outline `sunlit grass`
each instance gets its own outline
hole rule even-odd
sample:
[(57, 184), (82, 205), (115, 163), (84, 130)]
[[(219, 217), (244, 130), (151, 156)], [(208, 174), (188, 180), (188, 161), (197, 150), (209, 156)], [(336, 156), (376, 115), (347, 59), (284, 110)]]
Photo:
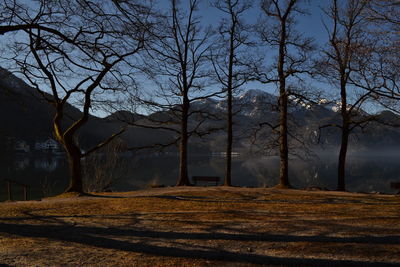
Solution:
[[(152, 189), (145, 192), (107, 193), (87, 196), (67, 195), (36, 201), (0, 204), (0, 258), (4, 257), (9, 264), (25, 265), (31, 258), (34, 264), (41, 265), (51, 262), (58, 264), (95, 264), (129, 265), (130, 260), (144, 266), (153, 266), (177, 265), (204, 266), (215, 263), (214, 251), (219, 251), (227, 258), (223, 264), (235, 262), (231, 253), (237, 253), (241, 264), (252, 264), (253, 255), (256, 264), (263, 257), (278, 257), (277, 265), (285, 265), (287, 261), (300, 258), (342, 261), (369, 262), (400, 262), (400, 241), (400, 219), (400, 200), (398, 196), (291, 190), (232, 188), (174, 188)], [(186, 255), (179, 257), (168, 254), (169, 249), (189, 252), (194, 250), (193, 257)], [(19, 226), (32, 228), (34, 233), (19, 234), (9, 230)], [(50, 249), (58, 252), (54, 256), (45, 255), (44, 260), (40, 258), (41, 254), (48, 253)], [(166, 254), (147, 248), (152, 246), (167, 250)], [(210, 257), (200, 251), (210, 251)], [(71, 236), (63, 237), (60, 233)]]

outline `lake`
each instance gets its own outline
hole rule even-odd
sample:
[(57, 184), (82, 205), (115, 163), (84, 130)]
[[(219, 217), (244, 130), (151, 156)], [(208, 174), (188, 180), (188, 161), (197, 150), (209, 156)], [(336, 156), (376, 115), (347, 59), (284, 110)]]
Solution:
[[(104, 168), (94, 168), (88, 172), (88, 176), (97, 177), (96, 184), (105, 177), (111, 177), (112, 181), (111, 190), (126, 191), (147, 188), (151, 185), (159, 185), (170, 186), (176, 184), (178, 173), (178, 156), (157, 155), (134, 157), (125, 155), (111, 160), (105, 157), (103, 162), (95, 161), (88, 162), (92, 166), (103, 166)], [(28, 194), (28, 199), (36, 199), (61, 193), (68, 186), (68, 166), (63, 155), (35, 155), (23, 154), (17, 156), (10, 162), (4, 161), (0, 164), (0, 201), (6, 200), (6, 184), (2, 179), (11, 179), (30, 186)], [(375, 152), (359, 154), (350, 153), (347, 163), (347, 190), (355, 192), (373, 192), (396, 193), (397, 191), (390, 188), (390, 182), (396, 181), (400, 183), (400, 171), (399, 156), (395, 153)], [(297, 188), (316, 187), (332, 189), (336, 189), (336, 172), (337, 164), (336, 153), (325, 153), (304, 161), (296, 158), (290, 160), (289, 178), (292, 185)], [(237, 186), (260, 187), (273, 186), (278, 183), (279, 169), (279, 157), (233, 157), (232, 172), (232, 183)], [(189, 158), (189, 175), (224, 176), (224, 157), (208, 155), (198, 155)], [(22, 188), (13, 186), (14, 199), (23, 199)], [(198, 185), (207, 185), (205, 182)]]

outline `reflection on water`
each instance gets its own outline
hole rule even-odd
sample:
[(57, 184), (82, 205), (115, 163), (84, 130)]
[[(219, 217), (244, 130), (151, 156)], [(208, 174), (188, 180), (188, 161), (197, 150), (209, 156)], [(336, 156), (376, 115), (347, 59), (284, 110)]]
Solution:
[(36, 169), (42, 169), (48, 172), (52, 172), (58, 167), (59, 163), (57, 159), (58, 158), (49, 158), (45, 159), (35, 159), (35, 160), (34, 164)]
[[(1, 179), (6, 178), (30, 185), (29, 198), (34, 199), (61, 193), (66, 187), (68, 183), (68, 170), (65, 158), (58, 156), (18, 157), (11, 163), (0, 163)], [(370, 157), (362, 155), (353, 155), (348, 157), (347, 168), (347, 176), (346, 187), (350, 191), (397, 193), (395, 189), (390, 189), (390, 182), (395, 181), (400, 182), (400, 166), (397, 155)], [(121, 157), (121, 166), (126, 169), (123, 176), (114, 183), (112, 190), (125, 191), (146, 188), (152, 185), (175, 185), (178, 174), (178, 158), (174, 156), (155, 156), (151, 157)], [(291, 159), (290, 163), (289, 178), (292, 185), (298, 188), (315, 187), (336, 189), (336, 174), (337, 162), (335, 154), (326, 154), (310, 160)], [(274, 186), (278, 183), (279, 171), (279, 157), (266, 157), (250, 158), (234, 157), (232, 164), (232, 183), (237, 186), (264, 187)], [(225, 157), (211, 156), (194, 156), (189, 158), (189, 176), (197, 175), (220, 176), (223, 180)], [(5, 200), (5, 186), (4, 181), (0, 189), (0, 200)], [(23, 190), (15, 188), (15, 193)]]
[[(20, 154), (22, 155), (16, 155), (13, 160), (8, 159), (0, 161), (0, 201), (6, 200), (6, 185), (3, 179), (9, 179), (29, 186), (28, 193), (28, 199), (39, 199), (43, 197), (59, 194), (65, 189), (68, 183), (68, 167), (65, 158), (61, 155), (46, 154), (40, 155)], [(19, 200), (23, 199), (22, 187), (12, 185), (12, 194), (14, 199)]]
[(64, 159), (63, 157), (59, 157), (51, 155), (47, 155), (49, 156), (29, 157), (25, 156), (19, 156), (15, 158), (14, 162), (15, 170), (19, 171), (31, 168), (31, 164), (33, 164), (35, 170), (36, 169), (40, 169), (48, 172), (52, 172), (56, 170), (59, 166), (61, 161), (65, 160)]
[[(346, 186), (349, 191), (360, 192), (374, 192), (396, 193), (390, 186), (391, 181), (400, 181), (400, 166), (397, 160), (397, 156), (381, 157), (377, 158), (359, 155), (353, 155), (348, 157)], [(148, 158), (140, 158), (135, 161), (135, 166), (127, 176), (116, 184), (114, 188), (118, 190), (137, 189), (147, 187), (151, 184), (166, 185), (175, 185), (178, 174), (178, 157), (150, 157)], [(317, 157), (310, 160), (290, 159), (289, 179), (292, 185), (297, 188), (316, 187), (334, 190), (337, 184), (337, 158), (329, 154)], [(232, 161), (232, 181), (234, 185), (254, 187), (269, 187), (277, 184), (279, 175), (279, 157), (237, 158)], [(221, 157), (200, 156), (189, 158), (189, 176), (220, 176), (223, 180), (225, 159)]]

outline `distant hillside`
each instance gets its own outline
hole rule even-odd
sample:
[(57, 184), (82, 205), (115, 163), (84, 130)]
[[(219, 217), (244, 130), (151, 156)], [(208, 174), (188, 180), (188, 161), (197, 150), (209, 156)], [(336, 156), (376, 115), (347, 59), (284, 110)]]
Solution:
[[(235, 137), (234, 142), (235, 150), (248, 150), (249, 146), (255, 144), (258, 148), (270, 149), (274, 150), (274, 142), (277, 136), (267, 124), (273, 126), (278, 124), (279, 110), (277, 106), (278, 97), (261, 90), (252, 89), (233, 99)], [(319, 104), (311, 105), (292, 100), (289, 104), (289, 125), (290, 135), (289, 140), (292, 147), (301, 147), (303, 143), (310, 148), (336, 148), (340, 143), (340, 129), (334, 127), (324, 128), (320, 131), (320, 127), (329, 124), (340, 124), (341, 118), (339, 113), (340, 105), (321, 100)], [(372, 122), (363, 128), (356, 128), (351, 136), (350, 147), (356, 149), (395, 149), (400, 148), (400, 128), (391, 126), (400, 126), (400, 116), (388, 111), (382, 111), (376, 118), (383, 123)], [(224, 127), (226, 115), (226, 104), (224, 100), (207, 99), (192, 103), (191, 110), (205, 110), (219, 118), (219, 120), (205, 123), (204, 128), (217, 126)], [(211, 151), (223, 151), (225, 147), (225, 134), (222, 130), (210, 135), (204, 139), (192, 138), (204, 146), (209, 146)], [(166, 120), (171, 116), (169, 111), (149, 115), (151, 117)], [(191, 121), (192, 125), (196, 124), (196, 116)], [(361, 111), (360, 116), (367, 113)], [(257, 139), (253, 138), (257, 131)], [(261, 123), (264, 127), (258, 127)]]
[(42, 139), (51, 136), (51, 119), (53, 112), (52, 108), (48, 104), (43, 102), (39, 95), (32, 88), (9, 72), (0, 68), (0, 125), (2, 125), (2, 134), (14, 137), (18, 139), (24, 139), (28, 141), (32, 141), (38, 138)]
[[(15, 140), (24, 140), (33, 145), (35, 141), (46, 139), (53, 136), (52, 119), (53, 121), (54, 110), (52, 106), (46, 102), (38, 92), (23, 81), (8, 71), (0, 68), (0, 125), (2, 125), (0, 131), (0, 138), (11, 138)], [(88, 122), (82, 129), (79, 134), (79, 141), (84, 149), (90, 148), (121, 129), (126, 124), (122, 122), (127, 118), (126, 112), (118, 112), (103, 119), (91, 115)], [(148, 145), (160, 139), (157, 131), (146, 129), (138, 129), (129, 126), (123, 137), (130, 147)], [(66, 109), (66, 120), (65, 125), (69, 124), (72, 118), (78, 118), (81, 113), (78, 109), (71, 105), (67, 104)], [(143, 119), (139, 114), (136, 119)], [(133, 114), (129, 113), (129, 118)]]
[[(53, 136), (52, 122), (54, 110), (34, 89), (8, 71), (0, 68), (0, 138), (22, 139), (31, 144), (38, 140), (46, 139)], [(134, 122), (139, 124), (151, 126), (153, 120), (169, 120), (173, 114), (169, 111), (153, 113), (148, 116), (132, 113), (128, 111), (119, 111), (105, 118), (91, 116), (88, 122), (79, 133), (79, 141), (84, 149), (91, 147), (116, 132), (122, 127), (126, 127), (126, 131), (121, 137), (126, 143), (127, 147), (138, 147), (169, 143), (177, 137), (173, 132), (161, 130), (131, 126), (125, 122)], [(259, 124), (267, 122), (271, 125), (276, 125), (278, 121), (277, 97), (260, 90), (249, 90), (234, 99), (234, 108), (235, 114), (234, 121), (235, 139), (234, 150), (247, 151), (252, 144), (261, 147), (273, 146), (273, 141), (276, 137), (268, 126), (259, 129)], [(337, 105), (322, 102), (318, 105), (309, 106), (291, 101), (289, 111), (291, 135), (290, 142), (295, 148), (299, 143), (298, 138), (310, 147), (337, 147), (340, 143), (340, 130), (335, 128), (327, 128), (319, 133), (319, 127), (329, 123), (340, 123)], [(374, 122), (363, 129), (357, 129), (351, 141), (351, 146), (359, 148), (400, 148), (400, 132), (399, 128), (390, 127), (389, 124), (400, 125), (400, 117), (389, 111), (383, 111), (378, 117), (384, 124)], [(219, 119), (206, 121), (203, 125), (204, 130), (208, 127), (223, 129), (225, 125), (226, 107), (224, 100), (208, 99), (192, 103), (191, 110), (206, 110)], [(217, 131), (202, 138), (192, 137), (190, 143), (190, 150), (194, 152), (223, 151), (225, 147), (225, 131)], [(67, 117), (76, 118), (80, 115), (80, 111), (72, 105), (67, 105)], [(192, 118), (188, 125), (192, 128), (196, 126), (201, 118), (197, 116)], [(253, 141), (256, 130), (258, 134), (258, 139)], [(176, 147), (169, 147), (169, 151), (176, 151)], [(66, 124), (71, 121), (67, 118)]]
[[(30, 143), (32, 143), (38, 140), (46, 139), (53, 136), (52, 119), (53, 121), (54, 110), (52, 106), (48, 104), (36, 90), (28, 85), (23, 81), (4, 69), (0, 69), (0, 124), (2, 127), (0, 135), (25, 140)], [(88, 124), (84, 127), (80, 133), (80, 142), (87, 147), (92, 145), (103, 138), (106, 135), (112, 131), (101, 119), (91, 116)], [(80, 116), (80, 111), (71, 105), (67, 104), (66, 113), (66, 123), (72, 121), (68, 118), (76, 118)]]

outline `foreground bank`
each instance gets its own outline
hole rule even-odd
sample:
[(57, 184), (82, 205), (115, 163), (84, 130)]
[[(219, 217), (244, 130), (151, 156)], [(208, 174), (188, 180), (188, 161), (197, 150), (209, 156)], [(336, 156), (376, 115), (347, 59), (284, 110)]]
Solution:
[(41, 201), (16, 202), (0, 204), (0, 263), (15, 266), (67, 266), (86, 265), (109, 266), (226, 266), (273, 265), (317, 266), (335, 265), (388, 266), (400, 264), (400, 196), (292, 190), (211, 187), (205, 188), (183, 187), (179, 188), (161, 188), (142, 191), (81, 196), (66, 195)]

